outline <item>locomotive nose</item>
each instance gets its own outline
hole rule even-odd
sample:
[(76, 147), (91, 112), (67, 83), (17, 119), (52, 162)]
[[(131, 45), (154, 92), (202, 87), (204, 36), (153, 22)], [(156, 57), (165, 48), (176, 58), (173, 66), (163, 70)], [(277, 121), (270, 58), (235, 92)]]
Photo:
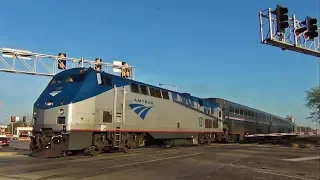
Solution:
[(41, 129), (49, 129), (55, 132), (67, 131), (68, 118), (69, 112), (68, 110), (70, 105), (63, 105), (61, 106), (60, 106), (48, 109), (43, 109), (35, 108), (34, 111), (34, 127), (35, 131), (41, 131)]

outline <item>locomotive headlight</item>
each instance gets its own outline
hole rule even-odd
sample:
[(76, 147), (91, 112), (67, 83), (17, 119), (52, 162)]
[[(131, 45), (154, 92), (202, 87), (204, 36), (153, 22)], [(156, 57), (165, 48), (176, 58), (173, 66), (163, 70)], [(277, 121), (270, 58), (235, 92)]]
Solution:
[(59, 112), (60, 115), (63, 115), (64, 113), (64, 109), (60, 109)]
[(48, 106), (52, 106), (53, 104), (53, 102), (49, 101), (44, 103), (46, 104), (44, 105)]

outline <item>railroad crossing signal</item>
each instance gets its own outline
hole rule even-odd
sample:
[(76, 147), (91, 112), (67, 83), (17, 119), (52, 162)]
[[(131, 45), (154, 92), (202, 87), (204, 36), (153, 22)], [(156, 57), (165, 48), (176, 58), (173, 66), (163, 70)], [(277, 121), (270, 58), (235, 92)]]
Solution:
[(306, 31), (308, 29), (305, 27), (302, 27), (295, 29), (295, 35), (298, 36), (302, 33)]
[(95, 58), (95, 62), (96, 62), (95, 66), (95, 70), (100, 72), (101, 71), (101, 67), (102, 59), (100, 58)]
[(63, 58), (66, 58), (66, 53), (58, 53), (58, 69), (66, 69), (66, 60)]
[(316, 24), (317, 24), (317, 20), (316, 18), (312, 18), (308, 16), (307, 17), (305, 21), (306, 26), (307, 30), (306, 34), (305, 32), (305, 37), (307, 37), (312, 40), (317, 37), (318, 37), (318, 33), (317, 30), (318, 28)]
[(133, 79), (133, 69), (131, 68), (130, 67), (127, 62), (117, 61), (113, 61), (113, 64), (117, 66), (121, 66), (120, 67), (116, 67), (112, 69), (114, 70), (112, 71), (120, 73), (120, 76), (126, 78), (132, 77), (130, 78)]
[(122, 62), (123, 67), (122, 67), (121, 71), (121, 75), (119, 76), (123, 77), (127, 77), (126, 78), (130, 77), (130, 69), (128, 67), (128, 63), (126, 62)]
[(15, 116), (11, 116), (10, 120), (13, 124), (16, 120), (16, 117)]
[(287, 12), (288, 14), (288, 9), (287, 7), (283, 7), (279, 5), (277, 5), (275, 12), (276, 16), (277, 26), (277, 31), (283, 33), (284, 33), (287, 28), (289, 27), (289, 23), (288, 22), (289, 18)]

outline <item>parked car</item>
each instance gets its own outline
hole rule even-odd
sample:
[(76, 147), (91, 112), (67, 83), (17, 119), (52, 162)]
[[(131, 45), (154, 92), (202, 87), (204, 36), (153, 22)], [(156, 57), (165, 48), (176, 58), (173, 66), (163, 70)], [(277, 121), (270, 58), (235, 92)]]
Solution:
[(5, 137), (0, 137), (0, 146), (9, 146), (10, 141), (9, 138)]

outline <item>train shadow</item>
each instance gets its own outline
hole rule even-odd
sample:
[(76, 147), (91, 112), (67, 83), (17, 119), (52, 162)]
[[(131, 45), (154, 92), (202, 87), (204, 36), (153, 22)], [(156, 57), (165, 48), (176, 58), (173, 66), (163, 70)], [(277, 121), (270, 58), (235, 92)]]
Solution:
[(240, 144), (262, 144), (275, 145), (285, 147), (305, 148), (320, 148), (320, 136), (316, 137), (276, 137), (270, 138), (272, 137), (265, 139), (261, 138), (257, 138), (253, 139), (254, 138), (249, 139), (245, 139), (242, 143), (241, 141)]

